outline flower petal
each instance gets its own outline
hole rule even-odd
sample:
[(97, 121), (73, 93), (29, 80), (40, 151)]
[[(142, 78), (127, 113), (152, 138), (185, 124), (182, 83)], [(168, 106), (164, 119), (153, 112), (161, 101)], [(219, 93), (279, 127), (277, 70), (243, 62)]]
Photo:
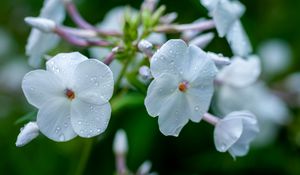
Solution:
[(181, 40), (177, 39), (171, 39), (164, 44), (153, 56), (151, 60), (151, 64), (150, 66), (151, 72), (154, 78), (155, 78), (162, 74), (163, 73), (167, 73), (171, 74), (178, 75), (185, 70), (185, 66), (186, 62), (185, 56), (187, 48), (187, 46), (185, 42)]
[(71, 110), (71, 120), (74, 131), (80, 136), (89, 138), (100, 134), (106, 130), (111, 114), (111, 108), (109, 103), (106, 103), (102, 105), (98, 105), (87, 103), (79, 99), (72, 101)]
[(232, 63), (221, 70), (217, 76), (217, 79), (222, 82), (235, 87), (245, 87), (255, 82), (258, 78), (261, 72), (260, 61), (258, 57), (253, 55), (254, 56), (250, 56), (247, 60), (241, 59), (243, 58), (237, 57), (233, 58)]
[(37, 116), (37, 123), (41, 132), (46, 136), (51, 139), (58, 142), (62, 142), (70, 140), (77, 136), (73, 129), (71, 125), (70, 116), (70, 103), (67, 98), (52, 98), (43, 104), (39, 110)]
[(73, 86), (74, 82), (74, 72), (78, 64), (88, 59), (86, 57), (78, 52), (73, 52), (71, 53), (62, 53), (58, 54), (49, 60), (46, 64), (46, 69), (51, 72), (52, 72), (62, 79), (66, 84), (69, 88)]
[(160, 131), (165, 135), (178, 136), (183, 127), (188, 123), (191, 113), (190, 115), (190, 110), (188, 106), (188, 104), (185, 97), (185, 94), (178, 91), (177, 91), (163, 104), (162, 105), (161, 112), (158, 119), (159, 127)]
[(26, 74), (23, 79), (22, 84), (22, 88), (26, 98), (30, 104), (38, 108), (39, 108), (47, 101), (51, 98), (56, 97), (63, 97), (64, 95), (63, 93), (64, 87), (61, 80), (56, 76), (52, 73), (44, 70), (35, 70)]
[(183, 74), (183, 78), (188, 81), (194, 86), (198, 86), (203, 83), (211, 85), (218, 71), (213, 61), (207, 57), (207, 55), (203, 50), (196, 46), (192, 45), (188, 47), (188, 53), (186, 56), (186, 63), (187, 67)]
[(226, 36), (228, 42), (234, 55), (244, 57), (248, 56), (252, 51), (252, 47), (250, 43), (249, 39), (240, 21), (236, 21), (233, 25), (228, 32)]
[(108, 102), (108, 101), (111, 97), (113, 93), (113, 86), (114, 84), (113, 75), (109, 67), (107, 66), (103, 63), (95, 59), (90, 59), (85, 61), (84, 61), (78, 65), (75, 71), (75, 86), (74, 90), (78, 93), (78, 97), (82, 100), (88, 103), (97, 104), (102, 104)]
[(145, 99), (145, 105), (148, 113), (153, 117), (160, 115), (161, 109), (167, 102), (170, 97), (175, 92), (178, 85), (178, 82), (175, 76), (170, 74), (162, 74), (162, 75), (158, 77), (152, 81), (148, 88), (147, 95)]
[(224, 120), (220, 120), (219, 123), (216, 124), (214, 132), (214, 139), (215, 145), (217, 150), (221, 152), (226, 152), (240, 137), (243, 131), (243, 124), (241, 119), (222, 119)]
[(221, 0), (217, 3), (212, 15), (216, 26), (216, 28), (220, 37), (224, 37), (226, 34), (230, 29), (235, 22), (236, 21), (240, 18), (245, 11), (245, 7), (238, 1), (231, 1), (225, 0)]
[(249, 144), (237, 143), (235, 144), (230, 148), (229, 148), (228, 152), (232, 155), (231, 156), (235, 158), (237, 156), (244, 156), (248, 153), (250, 145), (249, 147)]

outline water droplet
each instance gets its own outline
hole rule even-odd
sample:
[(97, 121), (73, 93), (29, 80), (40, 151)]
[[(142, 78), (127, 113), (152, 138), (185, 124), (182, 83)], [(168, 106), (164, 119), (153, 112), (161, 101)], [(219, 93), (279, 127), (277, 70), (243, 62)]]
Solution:
[(68, 123), (66, 121), (64, 124), (64, 127), (68, 127)]
[(78, 121), (78, 124), (81, 125), (83, 123), (80, 121)]
[(195, 108), (195, 111), (197, 111), (199, 110), (199, 106), (195, 106), (194, 110)]

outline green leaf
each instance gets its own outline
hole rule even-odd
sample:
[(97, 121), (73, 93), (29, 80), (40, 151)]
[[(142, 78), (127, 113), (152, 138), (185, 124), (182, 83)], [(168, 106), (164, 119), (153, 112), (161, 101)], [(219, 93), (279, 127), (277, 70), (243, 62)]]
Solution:
[(35, 120), (37, 115), (37, 111), (33, 111), (31, 112), (30, 112), (21, 117), (17, 120), (16, 120), (15, 124), (17, 125), (18, 124), (24, 123), (30, 121)]

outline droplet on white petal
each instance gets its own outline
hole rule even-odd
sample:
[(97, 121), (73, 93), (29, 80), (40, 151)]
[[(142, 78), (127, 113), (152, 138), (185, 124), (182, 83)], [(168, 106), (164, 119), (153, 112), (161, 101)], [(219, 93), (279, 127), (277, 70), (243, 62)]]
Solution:
[(80, 99), (76, 99), (72, 101), (71, 108), (71, 123), (74, 130), (79, 136), (87, 138), (93, 137), (102, 133), (105, 131), (108, 125), (110, 119), (111, 113), (111, 108), (109, 103), (107, 103), (100, 105), (93, 104), (82, 101)]
[(115, 137), (113, 143), (113, 150), (115, 154), (120, 155), (126, 154), (128, 151), (128, 143), (126, 134), (124, 130), (121, 129), (116, 132)]
[(70, 102), (65, 98), (52, 98), (52, 99), (45, 102), (43, 106), (40, 107), (37, 116), (37, 123), (41, 132), (46, 136), (51, 139), (58, 142), (64, 142), (72, 139), (78, 135), (74, 132), (74, 131), (70, 123)]
[(245, 7), (238, 1), (232, 1), (224, 0), (220, 0), (213, 11), (213, 19), (215, 23), (216, 27), (217, 30), (220, 37), (224, 37), (233, 26), (234, 23), (241, 17), (245, 10)]
[(78, 97), (82, 100), (89, 103), (96, 104), (102, 104), (108, 102), (108, 100), (112, 97), (114, 85), (113, 75), (112, 72), (108, 66), (101, 62), (95, 59), (90, 59), (82, 62), (77, 66), (75, 71), (74, 74), (74, 81), (75, 85), (74, 90), (78, 93)]
[(88, 60), (88, 58), (78, 52), (72, 52), (70, 53), (62, 53), (58, 54), (46, 62), (46, 67), (47, 71), (49, 71), (53, 73), (57, 76), (64, 82), (65, 86), (69, 86), (69, 87), (73, 86), (74, 80), (76, 76), (73, 74), (75, 74), (75, 70), (79, 64), (80, 63), (86, 60)]
[(21, 147), (25, 145), (34, 139), (39, 135), (39, 129), (36, 123), (37, 122), (31, 122), (27, 123), (22, 129), (21, 127), (21, 130), (17, 138), (16, 145), (17, 147)]
[(244, 87), (249, 85), (253, 83), (257, 80), (259, 76), (261, 71), (259, 58), (256, 56), (249, 56), (247, 60), (241, 59), (243, 58), (236, 57), (232, 59), (231, 64), (225, 67), (219, 72), (217, 76), (217, 80), (218, 80), (229, 85), (237, 87)]
[(227, 33), (226, 38), (230, 46), (232, 51), (235, 56), (247, 57), (252, 51), (252, 47), (250, 43), (249, 39), (240, 21), (236, 21)]

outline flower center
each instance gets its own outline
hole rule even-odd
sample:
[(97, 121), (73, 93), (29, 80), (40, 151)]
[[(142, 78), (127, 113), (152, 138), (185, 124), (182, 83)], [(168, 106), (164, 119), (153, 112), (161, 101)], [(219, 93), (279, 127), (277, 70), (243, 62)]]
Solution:
[(179, 91), (184, 92), (188, 89), (188, 82), (186, 81), (182, 81), (184, 82), (181, 82), (178, 86)]
[(75, 94), (73, 90), (67, 88), (65, 91), (66, 98), (67, 97), (69, 100), (73, 100), (75, 98)]

